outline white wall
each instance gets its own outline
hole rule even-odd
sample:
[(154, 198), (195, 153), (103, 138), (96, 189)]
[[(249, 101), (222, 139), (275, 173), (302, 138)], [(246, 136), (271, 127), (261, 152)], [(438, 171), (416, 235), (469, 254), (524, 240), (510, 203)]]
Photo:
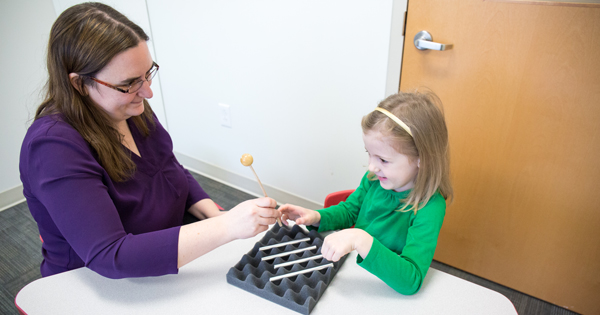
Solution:
[(0, 209), (23, 200), (22, 189), (18, 168), (20, 148), (27, 129), (43, 97), (40, 93), (46, 79), (45, 68), (45, 51), (49, 32), (52, 24), (56, 17), (51, 0), (15, 1), (0, 1), (0, 93), (2, 100), (0, 107)]
[[(151, 37), (151, 53), (160, 66), (159, 79), (153, 82), (154, 97), (150, 102), (174, 140), (176, 154), (182, 163), (207, 175), (255, 194), (261, 194), (251, 171), (240, 164), (239, 159), (243, 153), (252, 153), (255, 159), (254, 167), (270, 195), (280, 202), (292, 202), (316, 208), (328, 192), (356, 187), (367, 165), (361, 138), (360, 119), (382, 99), (397, 90), (402, 49), (402, 29), (407, 0), (329, 0), (325, 1), (307, 0), (284, 1), (272, 0), (234, 1), (137, 0), (119, 1), (104, 1), (116, 8), (142, 27)], [(7, 191), (21, 183), (18, 177), (18, 156), (20, 145), (35, 108), (41, 100), (37, 94), (45, 79), (45, 46), (51, 25), (58, 14), (71, 5), (82, 1), (64, 0), (37, 0), (35, 4), (18, 1), (0, 2), (2, 42), (2, 69), (11, 69), (3, 72), (0, 89), (7, 102), (2, 108), (2, 156), (0, 184), (0, 209)], [(221, 126), (218, 103), (230, 104), (232, 128)]]
[[(231, 1), (208, 0), (195, 2), (179, 0), (167, 1), (147, 0), (161, 75), (164, 99), (170, 130), (180, 160), (193, 168), (259, 194), (260, 190), (254, 181), (252, 171), (240, 164), (239, 159), (244, 152), (254, 155), (254, 167), (262, 182), (271, 188), (266, 191), (280, 202), (303, 202), (310, 206), (318, 206), (329, 192), (356, 187), (366, 169), (366, 158), (361, 137), (360, 120), (386, 96), (389, 64), (392, 68), (395, 90), (398, 86), (402, 39), (401, 35), (406, 1), (336, 0), (315, 0), (281, 1), (277, 0)], [(219, 103), (230, 105), (232, 128), (221, 126)], [(393, 49), (399, 54), (389, 58), (392, 23), (396, 27)], [(395, 5), (397, 11), (394, 24), (391, 17)]]

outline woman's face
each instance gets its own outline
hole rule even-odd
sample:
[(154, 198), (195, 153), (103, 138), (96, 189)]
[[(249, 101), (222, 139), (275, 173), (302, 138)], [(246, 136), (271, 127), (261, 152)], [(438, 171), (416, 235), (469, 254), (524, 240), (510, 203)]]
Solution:
[[(144, 80), (147, 74), (154, 64), (146, 42), (141, 41), (138, 45), (132, 48), (128, 49), (117, 55), (95, 76), (95, 78), (122, 89), (126, 90), (131, 83), (137, 80)], [(130, 117), (140, 115), (144, 112), (143, 100), (152, 98), (153, 93), (150, 87), (151, 82), (144, 82), (142, 86), (138, 91), (131, 94), (121, 92), (100, 84), (95, 84), (95, 87), (87, 87), (90, 98), (107, 113), (117, 125), (123, 122)]]

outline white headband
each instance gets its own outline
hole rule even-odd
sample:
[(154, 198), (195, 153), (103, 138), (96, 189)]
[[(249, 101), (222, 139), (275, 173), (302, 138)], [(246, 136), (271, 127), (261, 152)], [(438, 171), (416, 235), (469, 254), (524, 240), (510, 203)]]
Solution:
[(409, 134), (413, 137), (413, 135), (409, 127), (402, 121), (394, 115), (388, 111), (380, 107), (376, 107), (378, 108), (374, 109), (384, 114), (394, 121), (395, 122), (401, 127)]

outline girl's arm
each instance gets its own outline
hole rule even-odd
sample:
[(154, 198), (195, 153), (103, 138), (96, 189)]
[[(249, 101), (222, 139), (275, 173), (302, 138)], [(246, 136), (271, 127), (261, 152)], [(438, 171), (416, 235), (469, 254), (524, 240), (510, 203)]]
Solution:
[(321, 226), (322, 215), (326, 216), (328, 219), (326, 228), (319, 228), (319, 232), (350, 227), (355, 223), (360, 206), (360, 201), (363, 196), (355, 191), (346, 201), (334, 206), (320, 210), (311, 210), (296, 205), (286, 204), (279, 208), (284, 224), (288, 219), (295, 221), (296, 224), (301, 224), (305, 225), (309, 228), (316, 228)]
[(359, 186), (346, 200), (337, 205), (326, 208), (325, 209), (317, 210), (321, 217), (319, 228), (319, 232), (344, 229), (352, 227), (356, 222), (364, 199), (373, 183), (367, 179), (368, 171), (363, 177)]
[(278, 209), (282, 216), (282, 223), (287, 224), (287, 220), (293, 220), (297, 224), (301, 224), (309, 226), (319, 226), (321, 215), (316, 211), (308, 209), (298, 206), (289, 204), (285, 204)]
[(401, 253), (397, 253), (384, 246), (377, 238), (373, 238), (371, 249), (366, 257), (362, 256), (357, 259), (358, 264), (382, 280), (399, 293), (407, 295), (413, 294), (419, 291), (432, 261), (437, 244), (438, 237), (443, 221), (445, 213), (445, 200), (439, 195), (431, 201), (425, 207), (419, 210), (408, 230), (406, 243)]

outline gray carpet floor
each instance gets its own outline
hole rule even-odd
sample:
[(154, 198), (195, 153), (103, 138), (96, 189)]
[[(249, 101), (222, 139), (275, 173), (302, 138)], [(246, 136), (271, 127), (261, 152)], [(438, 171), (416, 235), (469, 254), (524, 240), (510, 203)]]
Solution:
[[(36, 223), (30, 215), (27, 205), (23, 202), (0, 213), (0, 314), (18, 314), (14, 303), (14, 299), (19, 290), (27, 284), (41, 277), (39, 267), (42, 257), (40, 249), (40, 242)], [(522, 315), (570, 315), (575, 313), (555, 305), (543, 301), (444, 264), (434, 260), (432, 267), (503, 294), (513, 303), (518, 313)], [(240, 191), (200, 175), (193, 174), (200, 184), (213, 200), (226, 209), (230, 209), (242, 201), (254, 198), (252, 196)], [(184, 224), (196, 221), (190, 214), (185, 219)]]

